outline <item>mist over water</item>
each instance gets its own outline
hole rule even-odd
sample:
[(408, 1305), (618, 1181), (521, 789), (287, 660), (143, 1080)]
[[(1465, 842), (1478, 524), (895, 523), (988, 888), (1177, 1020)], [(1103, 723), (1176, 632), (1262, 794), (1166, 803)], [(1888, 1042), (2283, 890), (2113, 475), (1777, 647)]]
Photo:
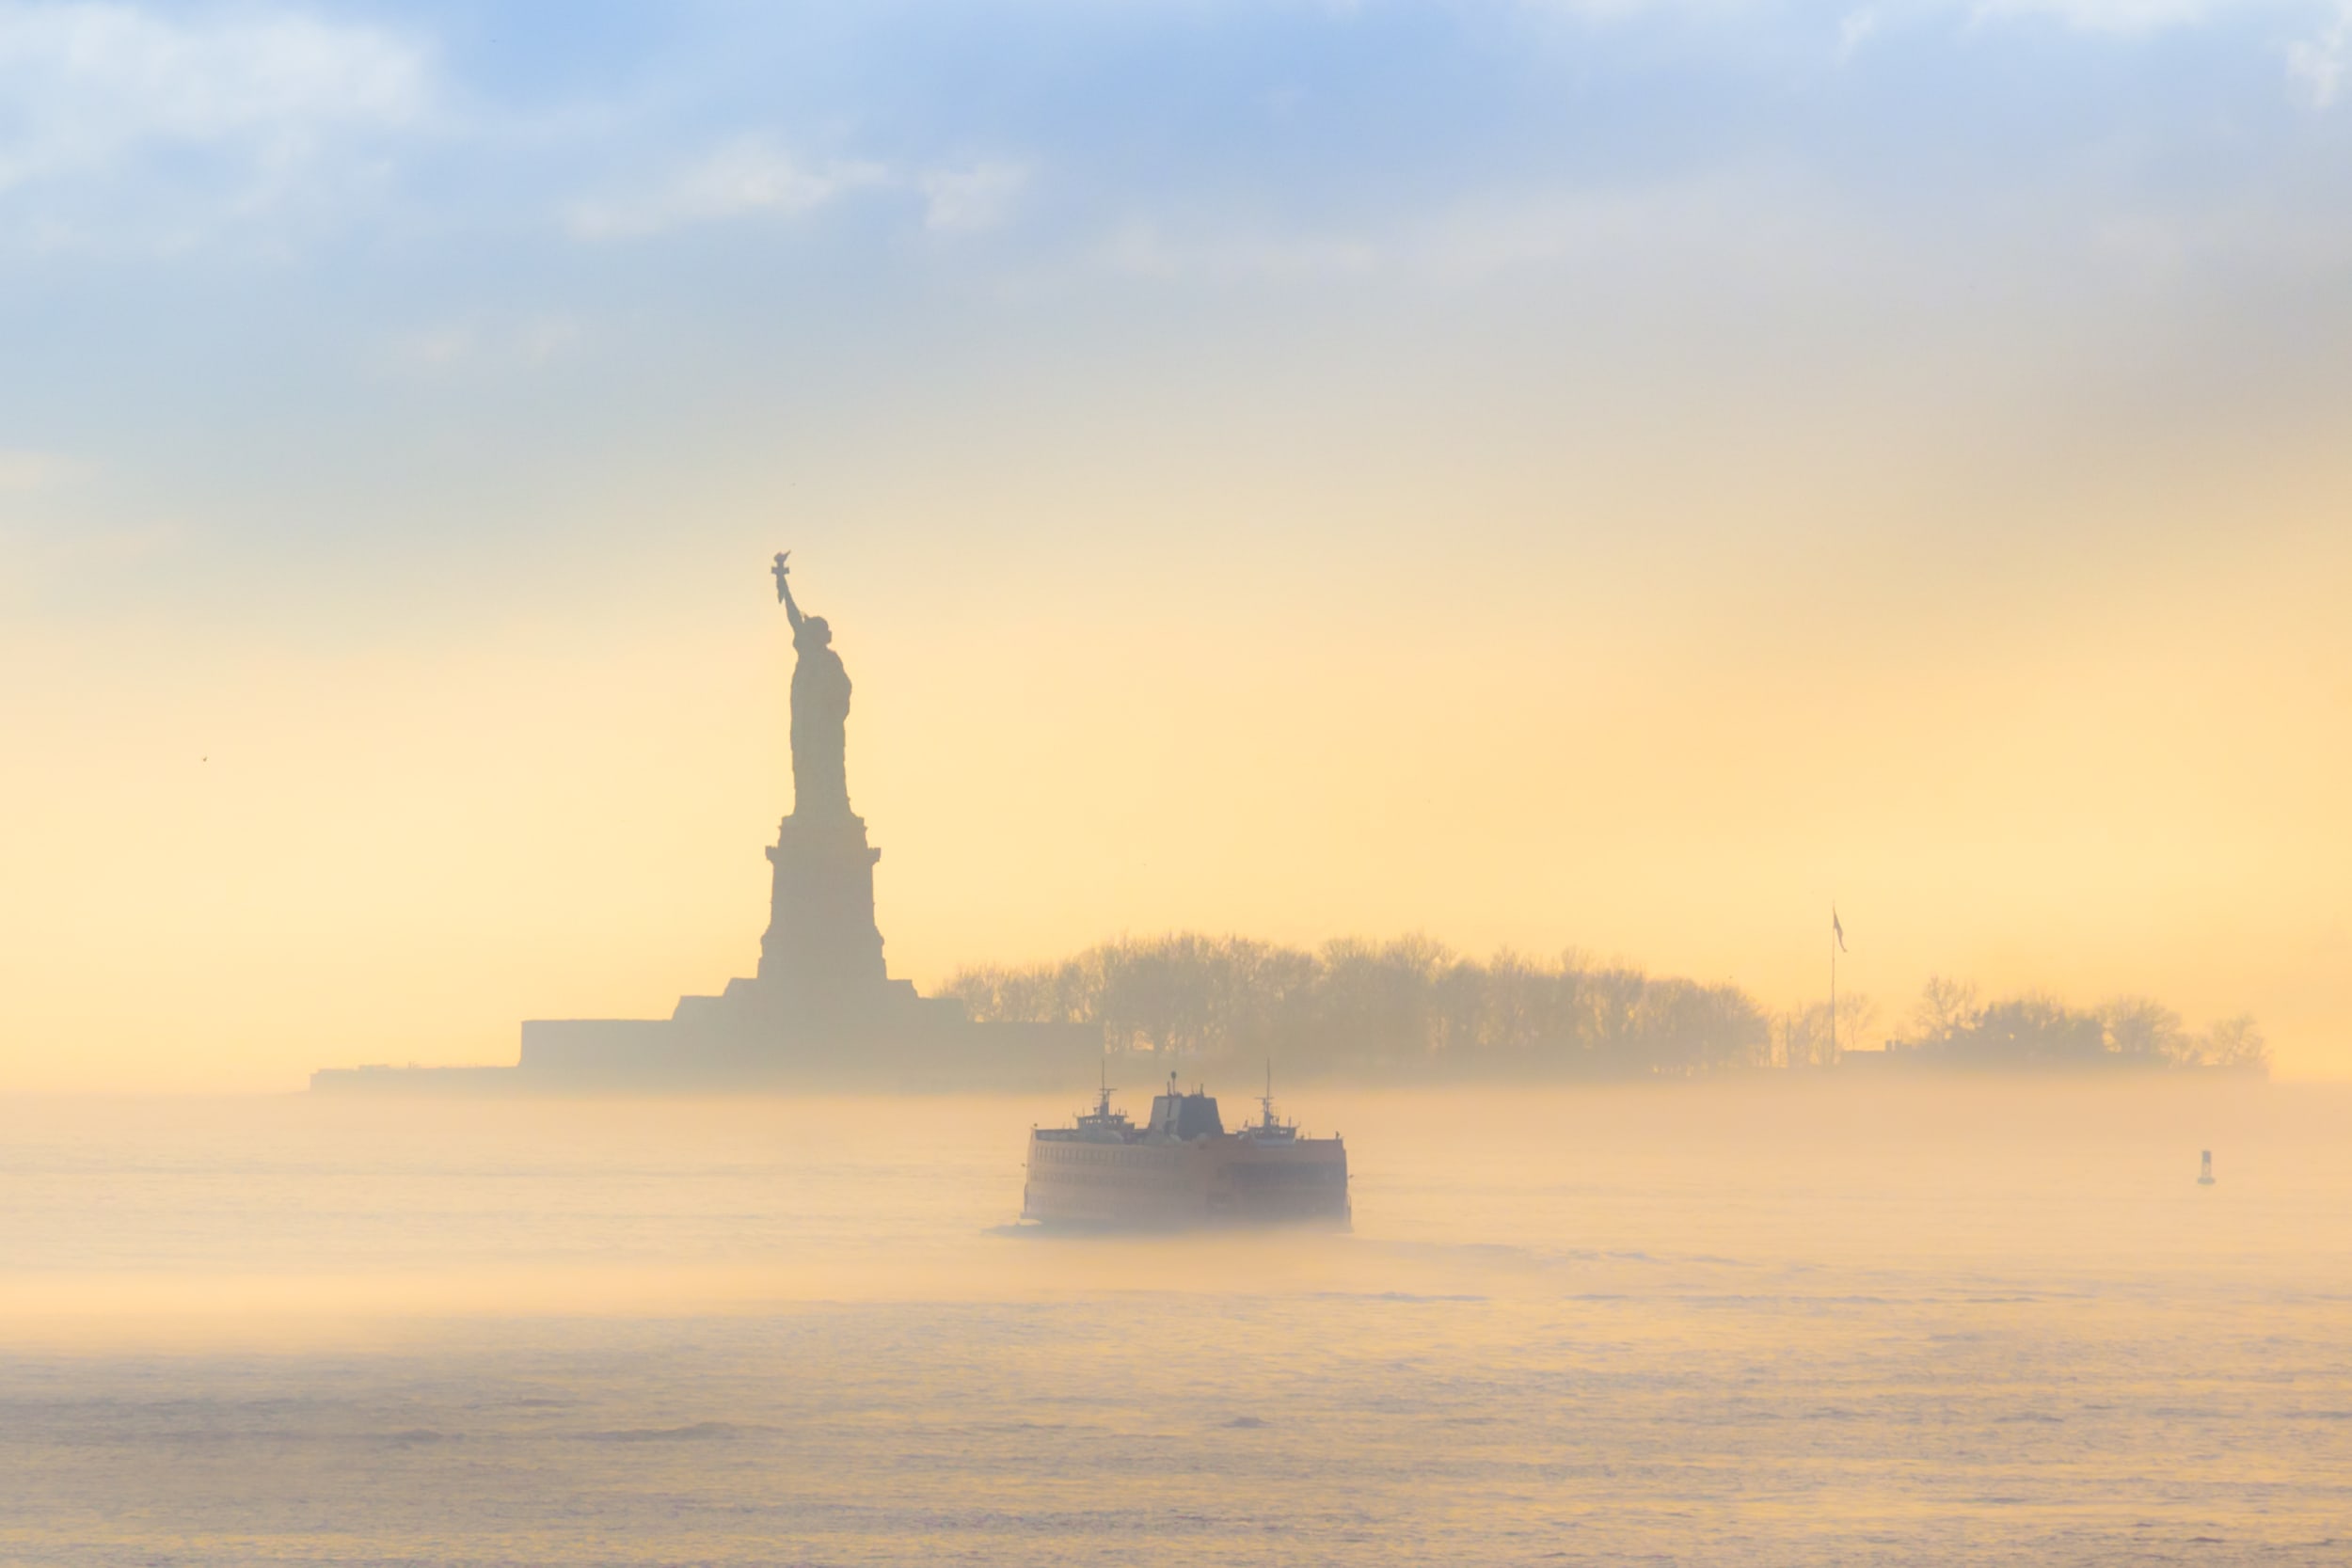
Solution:
[[(1311, 1131), (1345, 1133), (1355, 1174), (1355, 1233), (1075, 1239), (1016, 1230), (1024, 1134), (1075, 1109), (1058, 1099), (376, 1102), (306, 1098), (0, 1102), (0, 1560), (56, 1562), (1086, 1562), (2065, 1561), (2343, 1562), (2352, 1547), (2352, 1088), (2217, 1082), (1787, 1082), (1372, 1094), (1303, 1086), (1283, 1098)], [(2220, 1181), (2194, 1183), (2208, 1147)]]

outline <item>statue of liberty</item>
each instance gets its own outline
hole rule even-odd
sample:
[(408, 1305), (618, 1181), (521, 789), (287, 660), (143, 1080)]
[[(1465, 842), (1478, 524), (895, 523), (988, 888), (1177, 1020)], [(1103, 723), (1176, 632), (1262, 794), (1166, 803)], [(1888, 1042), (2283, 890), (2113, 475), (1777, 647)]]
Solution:
[(788, 551), (776, 554), (771, 570), (792, 626), (797, 657), (790, 691), (790, 739), (795, 798), (793, 816), (850, 816), (846, 781), (846, 723), (850, 705), (851, 684), (840, 657), (832, 649), (830, 626), (824, 618), (803, 615), (788, 587)]

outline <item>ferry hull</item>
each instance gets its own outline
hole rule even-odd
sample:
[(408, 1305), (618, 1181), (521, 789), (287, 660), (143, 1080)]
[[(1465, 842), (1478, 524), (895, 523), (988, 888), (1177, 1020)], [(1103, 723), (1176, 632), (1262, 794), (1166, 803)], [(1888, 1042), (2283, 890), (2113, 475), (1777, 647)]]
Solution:
[(1164, 1229), (1223, 1225), (1293, 1225), (1344, 1229), (1350, 1219), (1345, 1149), (1340, 1139), (1299, 1139), (1256, 1145), (1245, 1133), (1167, 1143), (1093, 1142), (1039, 1130), (1030, 1136), (1023, 1218), (1044, 1225), (1075, 1228)]

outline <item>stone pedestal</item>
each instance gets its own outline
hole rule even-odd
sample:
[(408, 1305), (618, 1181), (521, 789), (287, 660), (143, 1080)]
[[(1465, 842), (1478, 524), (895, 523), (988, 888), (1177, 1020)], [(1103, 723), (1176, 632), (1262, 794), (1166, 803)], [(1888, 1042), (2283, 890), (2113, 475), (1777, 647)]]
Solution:
[(873, 871), (881, 851), (868, 844), (864, 819), (845, 810), (806, 818), (797, 812), (782, 820), (777, 843), (765, 851), (772, 866), (771, 917), (762, 940), (757, 979), (768, 1006), (784, 1014), (812, 1019), (837, 1019), (871, 1012), (885, 1005), (890, 989), (875, 911)]

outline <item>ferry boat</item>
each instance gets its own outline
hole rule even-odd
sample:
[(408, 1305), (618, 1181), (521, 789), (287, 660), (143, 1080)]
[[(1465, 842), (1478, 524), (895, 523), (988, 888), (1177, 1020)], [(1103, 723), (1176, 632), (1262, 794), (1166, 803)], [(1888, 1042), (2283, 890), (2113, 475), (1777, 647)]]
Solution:
[(1108, 1087), (1069, 1128), (1033, 1129), (1028, 1148), (1023, 1218), (1047, 1226), (1109, 1228), (1178, 1228), (1209, 1225), (1295, 1224), (1343, 1228), (1351, 1222), (1345, 1148), (1341, 1137), (1312, 1138), (1276, 1115), (1269, 1078), (1259, 1121), (1229, 1133), (1222, 1124), (1216, 1099), (1201, 1090), (1181, 1091), (1172, 1073), (1166, 1091), (1154, 1097), (1150, 1121), (1140, 1128), (1112, 1107)]

